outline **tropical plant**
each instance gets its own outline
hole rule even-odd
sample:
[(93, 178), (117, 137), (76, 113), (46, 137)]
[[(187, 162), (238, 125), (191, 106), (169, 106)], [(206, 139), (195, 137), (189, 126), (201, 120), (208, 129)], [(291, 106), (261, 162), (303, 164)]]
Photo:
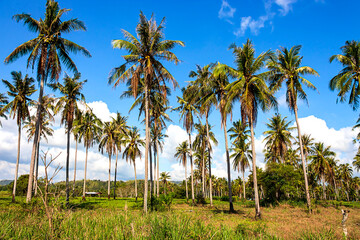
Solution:
[(187, 141), (183, 141), (183, 142), (179, 144), (180, 145), (176, 147), (176, 151), (174, 155), (177, 159), (179, 159), (180, 164), (185, 168), (185, 178), (186, 196), (187, 201), (188, 199), (188, 192), (187, 175), (187, 155), (189, 154), (189, 150)]
[[(2, 117), (6, 119), (7, 119), (7, 117), (5, 113), (8, 111), (4, 110), (3, 111), (4, 107), (8, 104), (8, 99), (6, 95), (2, 93), (0, 93), (0, 117)], [(0, 127), (2, 127), (2, 124), (0, 120)]]
[(346, 185), (346, 189), (347, 201), (350, 201), (349, 196), (349, 184), (352, 178), (353, 171), (350, 165), (351, 164), (345, 163), (347, 164), (340, 164), (339, 167), (339, 176), (345, 184)]
[(75, 112), (79, 112), (79, 108), (78, 104), (80, 103), (86, 104), (84, 95), (81, 92), (87, 80), (80, 81), (81, 75), (80, 73), (76, 73), (73, 78), (66, 74), (63, 80), (63, 84), (59, 83), (53, 84), (51, 85), (54, 90), (59, 90), (62, 97), (59, 98), (56, 107), (56, 111), (61, 111), (61, 124), (66, 124), (67, 142), (66, 169), (66, 203), (68, 207), (69, 205), (70, 188), (69, 183), (69, 174), (70, 152), (70, 138), (73, 127), (73, 123), (75, 116)]
[(308, 66), (301, 66), (303, 57), (299, 55), (301, 47), (302, 46), (298, 45), (292, 47), (290, 50), (286, 48), (282, 48), (278, 50), (276, 56), (272, 56), (267, 66), (271, 73), (270, 76), (270, 89), (274, 92), (278, 91), (282, 86), (284, 81), (286, 85), (286, 101), (291, 112), (295, 113), (296, 127), (297, 125), (299, 144), (305, 182), (305, 190), (306, 194), (308, 211), (311, 211), (311, 202), (309, 192), (308, 181), (307, 177), (305, 160), (300, 127), (298, 119), (298, 103), (297, 105), (298, 98), (307, 102), (307, 96), (302, 85), (304, 85), (311, 89), (315, 90), (317, 88), (312, 83), (302, 76), (308, 74), (318, 76), (318, 73), (312, 68)]
[(113, 83), (115, 87), (121, 82), (130, 81), (133, 88), (133, 94), (136, 99), (137, 93), (137, 88), (142, 77), (144, 81), (145, 105), (145, 126), (146, 130), (145, 145), (145, 168), (144, 211), (147, 212), (148, 178), (148, 161), (150, 138), (149, 122), (150, 118), (149, 113), (149, 94), (151, 87), (155, 85), (157, 87), (161, 85), (165, 86), (165, 81), (169, 81), (173, 84), (174, 88), (177, 86), (177, 82), (167, 69), (163, 65), (161, 61), (165, 60), (170, 62), (179, 63), (179, 60), (171, 50), (177, 45), (184, 46), (182, 41), (165, 40), (163, 31), (164, 29), (164, 18), (158, 26), (153, 16), (148, 20), (142, 12), (140, 12), (140, 20), (136, 28), (137, 35), (138, 39), (128, 32), (122, 29), (125, 39), (127, 40), (113, 40), (112, 44), (114, 48), (124, 49), (128, 51), (128, 55), (123, 56), (125, 63), (118, 67), (113, 69), (109, 78), (109, 84)]
[(171, 176), (170, 178), (169, 172), (161, 172), (160, 177), (160, 181), (164, 182), (163, 183), (164, 195), (166, 195), (166, 191), (168, 182), (169, 179), (170, 181)]
[(13, 187), (12, 202), (15, 202), (16, 186), (18, 175), (18, 171), (20, 156), (20, 148), (21, 132), (22, 124), (26, 119), (30, 119), (29, 107), (32, 103), (30, 97), (35, 91), (34, 79), (28, 76), (29, 75), (22, 76), (21, 72), (12, 71), (11, 74), (13, 79), (12, 83), (6, 80), (2, 80), (5, 85), (8, 89), (7, 95), (12, 99), (8, 104), (4, 106), (0, 113), (1, 116), (5, 111), (10, 110), (9, 116), (16, 120), (18, 127), (18, 145), (16, 166), (15, 173), (15, 177)]
[[(310, 134), (303, 134), (301, 137), (302, 141), (302, 145), (305, 157), (306, 169), (306, 174), (308, 171), (308, 158), (309, 154), (312, 154), (312, 147), (314, 144), (314, 138), (312, 138)], [(297, 145), (299, 146), (296, 150), (300, 152), (300, 146), (299, 141), (295, 141), (295, 145)]]
[(136, 166), (136, 158), (140, 158), (141, 160), (142, 153), (141, 155), (140, 147), (144, 147), (145, 143), (144, 142), (140, 137), (140, 135), (139, 131), (135, 126), (128, 131), (127, 139), (126, 137), (124, 144), (125, 144), (125, 149), (123, 153), (123, 157), (125, 157), (126, 161), (132, 163), (134, 167), (135, 181), (135, 194), (136, 202), (138, 196), (137, 191), (137, 187)]
[(69, 40), (62, 37), (64, 34), (80, 30), (86, 31), (85, 23), (75, 18), (65, 21), (61, 20), (62, 15), (71, 9), (60, 9), (58, 2), (51, 0), (47, 0), (45, 15), (44, 19), (35, 20), (30, 14), (23, 13), (14, 15), (13, 18), (18, 22), (22, 21), (28, 28), (32, 32), (38, 33), (37, 37), (26, 42), (17, 47), (5, 60), (6, 64), (11, 63), (23, 56), (29, 54), (27, 61), (27, 67), (34, 69), (35, 65), (37, 70), (37, 79), (40, 81), (39, 102), (36, 115), (38, 120), (35, 133), (30, 165), (29, 183), (26, 202), (30, 201), (32, 197), (32, 189), (34, 168), (38, 143), (39, 139), (42, 98), (43, 98), (44, 86), (48, 78), (51, 80), (58, 80), (62, 71), (61, 62), (65, 65), (67, 69), (77, 72), (77, 68), (73, 60), (70, 58), (69, 53), (76, 53), (80, 52), (87, 57), (91, 57), (90, 53), (83, 47)]

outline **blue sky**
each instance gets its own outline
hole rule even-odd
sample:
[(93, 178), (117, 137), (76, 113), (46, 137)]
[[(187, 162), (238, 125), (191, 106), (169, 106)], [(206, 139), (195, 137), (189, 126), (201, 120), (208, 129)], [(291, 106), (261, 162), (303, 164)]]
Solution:
[[(299, 44), (303, 46), (301, 52), (304, 57), (303, 64), (313, 67), (321, 77), (307, 77), (318, 88), (318, 92), (308, 90), (309, 107), (304, 104), (300, 104), (299, 117), (304, 118), (312, 116), (320, 123), (326, 123), (327, 130), (318, 135), (334, 139), (336, 146), (335, 135), (342, 133), (347, 142), (354, 135), (347, 130), (353, 126), (358, 117), (358, 113), (353, 111), (347, 104), (336, 104), (336, 93), (329, 91), (328, 82), (342, 67), (337, 63), (329, 64), (329, 57), (340, 52), (340, 47), (348, 40), (359, 40), (358, 19), (356, 14), (348, 14), (360, 6), (357, 1), (349, 1), (345, 4), (334, 0), (276, 0), (180, 1), (101, 1), (76, 1), (60, 0), (60, 7), (72, 9), (63, 19), (76, 17), (85, 22), (88, 32), (76, 32), (63, 36), (89, 49), (93, 57), (73, 56), (83, 79), (88, 79), (84, 92), (87, 102), (103, 101), (111, 113), (118, 111), (126, 116), (133, 99), (118, 99), (126, 86), (122, 85), (115, 89), (107, 84), (107, 78), (111, 69), (122, 64), (124, 51), (112, 49), (110, 40), (122, 38), (121, 28), (134, 34), (141, 9), (149, 18), (153, 12), (158, 22), (166, 16), (165, 36), (168, 39), (185, 41), (186, 47), (177, 47), (174, 51), (182, 61), (178, 66), (166, 64), (181, 87), (186, 86), (189, 72), (195, 69), (195, 64), (203, 65), (217, 61), (234, 66), (232, 53), (227, 49), (231, 43), (242, 44), (249, 38), (253, 41), (258, 54), (269, 49), (276, 50), (281, 46), (288, 47)], [(11, 18), (16, 13), (29, 13), (36, 19), (43, 17), (46, 1), (27, 1), (13, 0), (11, 1), (0, 1), (2, 12), (0, 16), (0, 59), (4, 59), (15, 47), (36, 36)], [(20, 70), (34, 76), (31, 70), (26, 70), (26, 57), (8, 65), (0, 64), (0, 78), (9, 80), (11, 71)], [(222, 161), (224, 137), (220, 125), (220, 115), (214, 110), (210, 118), (211, 124), (215, 125), (214, 131), (219, 141), (218, 149), (215, 153), (218, 158), (219, 166)], [(260, 140), (262, 132), (266, 130), (265, 124), (274, 112), (259, 113), (256, 135)], [(293, 119), (284, 102), (283, 91), (278, 94), (280, 106), (278, 111), (292, 121)], [(348, 152), (339, 147), (339, 153), (344, 162), (350, 162), (354, 148), (348, 146)], [(168, 161), (164, 156), (162, 170), (173, 171), (175, 161)], [(129, 115), (129, 124), (143, 127), (137, 120), (138, 113), (135, 111)], [(170, 98), (170, 106), (176, 106), (176, 95), (181, 94), (178, 88)], [(170, 113), (174, 125), (180, 125), (177, 113)], [(239, 104), (234, 107), (233, 120), (239, 119)], [(12, 164), (14, 160), (2, 158), (0, 148), (0, 160)], [(0, 84), (0, 92), (5, 92), (4, 86)], [(28, 160), (24, 157), (24, 172)], [(346, 128), (347, 135), (340, 130)], [(309, 132), (313, 125), (310, 120)], [(328, 135), (334, 132), (334, 136)]]

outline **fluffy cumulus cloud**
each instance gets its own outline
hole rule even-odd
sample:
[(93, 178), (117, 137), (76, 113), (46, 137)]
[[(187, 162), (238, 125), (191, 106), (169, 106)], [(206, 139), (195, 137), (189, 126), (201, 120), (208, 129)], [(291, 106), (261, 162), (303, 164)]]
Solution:
[(265, 24), (265, 23), (269, 18), (269, 16), (265, 15), (267, 16), (262, 16), (257, 19), (254, 19), (250, 16), (241, 18), (240, 28), (235, 31), (234, 34), (237, 36), (242, 36), (246, 33), (247, 29), (250, 29), (251, 33), (255, 35), (257, 35), (258, 34), (260, 29), (264, 28)]

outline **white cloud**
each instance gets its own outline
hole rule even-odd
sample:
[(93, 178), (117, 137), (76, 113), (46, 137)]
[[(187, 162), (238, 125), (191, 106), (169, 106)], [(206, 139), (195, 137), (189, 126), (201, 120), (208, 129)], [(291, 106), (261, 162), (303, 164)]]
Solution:
[(232, 8), (229, 3), (225, 0), (222, 0), (222, 4), (218, 14), (218, 16), (220, 19), (225, 18), (233, 18), (234, 14), (236, 10), (236, 8)]
[(288, 14), (288, 12), (292, 10), (292, 5), (298, 1), (296, 0), (275, 0), (275, 4), (279, 6), (280, 8), (279, 10), (282, 15), (284, 16)]
[(259, 19), (256, 20), (254, 19), (250, 16), (241, 18), (240, 28), (235, 31), (234, 34), (237, 36), (242, 36), (246, 33), (247, 29), (250, 29), (251, 33), (255, 35), (257, 35), (258, 34), (260, 29), (264, 28), (265, 24), (265, 22), (269, 20), (269, 16), (267, 15), (263, 16), (260, 16)]
[(92, 109), (93, 113), (103, 121), (111, 121), (111, 117), (116, 117), (116, 113), (111, 113), (106, 103), (102, 101), (95, 101), (87, 104)]

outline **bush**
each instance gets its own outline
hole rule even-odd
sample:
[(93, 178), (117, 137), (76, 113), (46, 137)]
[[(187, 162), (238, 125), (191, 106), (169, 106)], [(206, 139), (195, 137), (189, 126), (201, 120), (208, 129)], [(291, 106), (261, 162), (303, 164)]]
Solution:
[(196, 200), (197, 204), (202, 204), (202, 205), (206, 204), (206, 201), (202, 193), (201, 192), (196, 195)]
[[(152, 196), (148, 202), (148, 206), (151, 210), (158, 211), (170, 210), (173, 200), (173, 193), (166, 195), (161, 194), (159, 197), (153, 196)], [(141, 207), (143, 205), (143, 201), (142, 200), (142, 204)]]

